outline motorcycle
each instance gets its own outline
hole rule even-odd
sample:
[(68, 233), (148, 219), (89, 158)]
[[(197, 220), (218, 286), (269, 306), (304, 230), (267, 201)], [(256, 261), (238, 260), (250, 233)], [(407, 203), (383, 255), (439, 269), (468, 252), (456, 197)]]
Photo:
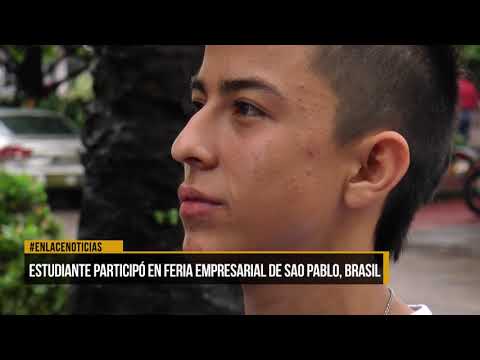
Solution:
[(480, 161), (477, 161), (474, 165), (472, 169), (469, 173), (466, 179), (464, 187), (464, 197), (468, 207), (476, 214), (480, 216)]
[(462, 145), (460, 146), (455, 146), (450, 167), (450, 173), (454, 176), (458, 178), (465, 179), (471, 172), (474, 168), (477, 162), (480, 161), (480, 152), (472, 147)]
[(452, 173), (457, 179), (461, 179), (463, 182), (463, 196), (468, 208), (476, 214), (480, 216), (480, 151), (468, 146), (457, 146), (454, 151), (454, 152), (450, 168)]
[(449, 168), (442, 185), (444, 191), (454, 191), (455, 193), (460, 190), (467, 207), (476, 214), (480, 216), (480, 150), (463, 144), (454, 144), (454, 146)]

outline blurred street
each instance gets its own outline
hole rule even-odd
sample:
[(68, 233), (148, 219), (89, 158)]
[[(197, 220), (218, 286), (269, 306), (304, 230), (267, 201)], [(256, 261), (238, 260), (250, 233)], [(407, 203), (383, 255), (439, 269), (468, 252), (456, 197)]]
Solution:
[(468, 210), (461, 200), (450, 200), (429, 206), (420, 212), (416, 220), (405, 252), (398, 263), (392, 267), (392, 285), (400, 297), (409, 303), (414, 304), (420, 303), (429, 305), (434, 314), (462, 315), (467, 314), (480, 314), (480, 219)]
[(77, 235), (79, 220), (80, 215), (79, 210), (55, 210), (54, 213), (55, 216), (63, 226), (64, 234), (65, 239), (72, 240), (77, 239)]

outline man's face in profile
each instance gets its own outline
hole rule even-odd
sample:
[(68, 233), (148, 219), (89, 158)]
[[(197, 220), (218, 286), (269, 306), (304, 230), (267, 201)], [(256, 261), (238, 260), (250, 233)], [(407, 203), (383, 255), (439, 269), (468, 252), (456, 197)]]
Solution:
[(342, 214), (342, 191), (346, 169), (345, 152), (334, 142), (335, 117), (338, 100), (326, 82), (311, 69), (310, 60), (312, 48), (307, 46), (207, 46), (201, 69), (193, 81), (192, 99), (198, 110), (178, 137), (172, 149), (173, 158), (185, 165), (185, 180), (180, 190), (182, 203), (180, 211), (185, 230), (184, 249), (205, 251), (220, 250), (322, 250), (322, 240), (334, 236)]

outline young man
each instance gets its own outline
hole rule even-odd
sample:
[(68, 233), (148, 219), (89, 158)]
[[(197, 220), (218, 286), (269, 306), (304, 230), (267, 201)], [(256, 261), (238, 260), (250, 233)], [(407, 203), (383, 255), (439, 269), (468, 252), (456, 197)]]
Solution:
[[(447, 46), (400, 45), (321, 45), (317, 46), (207, 46), (202, 67), (192, 83), (192, 98), (197, 110), (173, 145), (171, 155), (185, 166), (185, 179), (179, 190), (181, 216), (185, 230), (184, 250), (333, 251), (381, 250), (391, 252), (394, 259), (398, 259), (408, 228), (417, 209), (430, 200), (449, 162), (456, 100), (456, 62), (453, 50)], [(243, 285), (246, 314), (412, 314), (429, 312), (426, 307), (416, 308), (406, 305), (385, 286), (371, 285), (352, 286), (308, 285)]]

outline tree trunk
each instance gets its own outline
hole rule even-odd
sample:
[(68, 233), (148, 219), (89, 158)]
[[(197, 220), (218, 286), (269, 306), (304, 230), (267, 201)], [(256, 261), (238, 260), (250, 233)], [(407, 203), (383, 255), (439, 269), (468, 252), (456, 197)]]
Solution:
[(44, 95), (44, 90), (42, 66), (42, 50), (41, 46), (36, 45), (26, 46), (24, 61), (19, 66), (17, 75), (18, 77), (18, 87), (17, 92), (23, 97), (35, 101), (43, 97)]
[[(172, 160), (170, 153), (171, 145), (187, 120), (189, 83), (191, 76), (200, 64), (203, 48), (198, 46), (104, 46), (96, 49), (100, 54), (100, 60), (94, 72), (96, 99), (84, 129), (83, 140), (87, 150), (83, 160), (86, 171), (86, 177), (79, 233), (79, 239), (121, 239), (128, 250), (180, 250), (183, 234), (181, 226), (161, 225), (155, 222), (153, 214), (156, 210), (167, 210), (178, 207), (177, 188), (183, 176), (183, 168)], [(241, 313), (241, 298), (239, 287), (221, 286), (107, 285), (101, 286), (75, 286), (72, 295), (72, 313), (198, 313), (220, 313), (231, 314)]]

